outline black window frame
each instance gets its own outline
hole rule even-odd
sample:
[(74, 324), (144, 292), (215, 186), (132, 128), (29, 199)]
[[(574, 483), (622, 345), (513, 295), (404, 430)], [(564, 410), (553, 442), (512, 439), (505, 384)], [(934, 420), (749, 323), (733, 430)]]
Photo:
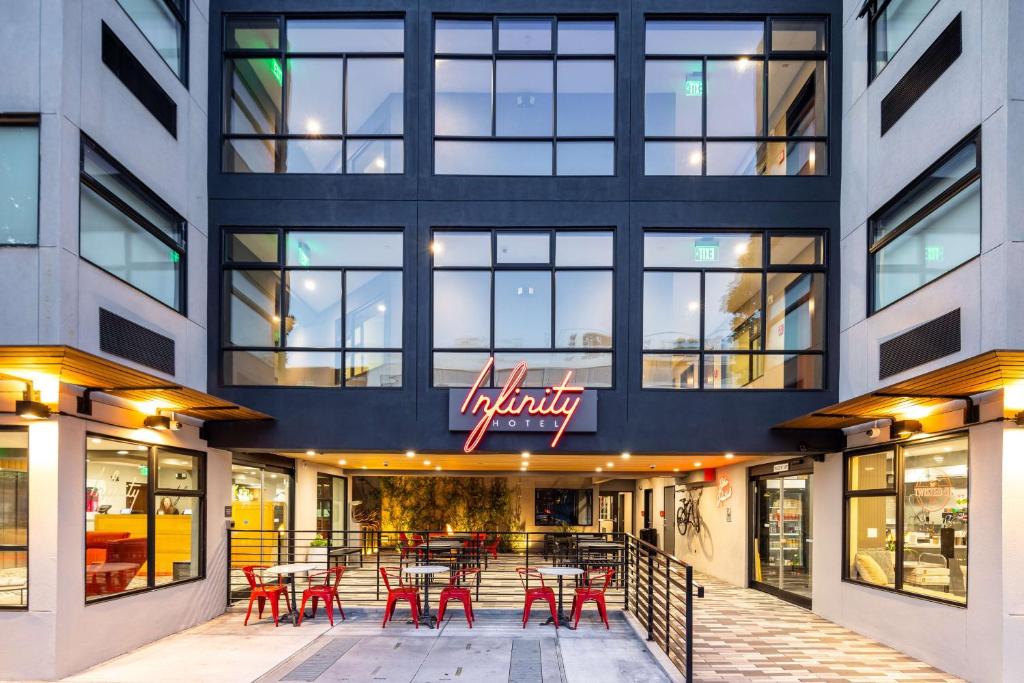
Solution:
[[(641, 317), (639, 348), (641, 356), (641, 368), (646, 357), (650, 355), (677, 356), (691, 355), (698, 356), (697, 386), (690, 388), (644, 387), (641, 373), (641, 391), (668, 392), (795, 392), (821, 391), (828, 389), (828, 340), (829, 320), (832, 313), (829, 309), (829, 264), (828, 231), (824, 229), (694, 228), (648, 227), (643, 229), (641, 241), (649, 234), (681, 234), (685, 235), (720, 234), (756, 234), (762, 237), (762, 265), (758, 268), (734, 268), (718, 267), (702, 268), (671, 266), (647, 266), (643, 261), (644, 246), (641, 242), (641, 271), (640, 300), (642, 308), (645, 294), (644, 281), (647, 272), (696, 273), (700, 275), (700, 334), (699, 347), (692, 349), (645, 349), (643, 345), (643, 321)], [(804, 273), (821, 273), (824, 282), (823, 301), (825, 308), (822, 324), (821, 348), (812, 350), (769, 350), (764, 347), (768, 322), (767, 307), (768, 277), (772, 274), (799, 274)], [(707, 273), (761, 274), (761, 292), (759, 334), (762, 348), (755, 350), (729, 349), (707, 349), (705, 338), (705, 277)], [(705, 387), (705, 358), (709, 355), (734, 355), (749, 356), (752, 364), (756, 357), (779, 356), (816, 356), (821, 358), (821, 386), (806, 388), (786, 388), (772, 387), (760, 388), (726, 387), (721, 388)], [(821, 242), (821, 264), (771, 265), (771, 239), (775, 237), (817, 237)]]
[[(830, 94), (833, 86), (831, 51), (831, 20), (828, 15), (820, 14), (780, 15), (776, 14), (754, 15), (681, 14), (646, 13), (643, 18), (642, 73), (639, 87), (641, 108), (636, 125), (643, 130), (641, 140), (642, 150), (641, 173), (646, 178), (669, 177), (699, 177), (726, 178), (749, 177), (829, 177), (833, 175), (830, 136), (833, 115)], [(774, 61), (807, 61), (824, 62), (826, 89), (823, 99), (825, 106), (825, 133), (812, 136), (768, 136), (769, 64)], [(701, 136), (649, 136), (646, 130), (646, 65), (648, 61), (700, 61), (702, 65)], [(761, 123), (765, 134), (749, 136), (708, 136), (707, 131), (707, 85), (708, 61), (733, 61), (744, 59), (762, 64)], [(763, 22), (764, 50), (759, 54), (688, 54), (683, 52), (670, 54), (648, 54), (646, 40), (648, 23), (661, 21), (730, 22)], [(708, 142), (746, 142), (764, 146), (766, 156), (768, 143), (809, 143), (824, 146), (825, 158), (815, 163), (825, 163), (826, 172), (807, 175), (773, 175), (757, 173), (750, 176), (730, 175), (707, 175), (707, 148)], [(701, 173), (690, 176), (680, 174), (650, 175), (646, 174), (646, 146), (648, 142), (699, 143), (701, 152)], [(821, 22), (824, 40), (824, 49), (811, 51), (777, 51), (772, 49), (772, 25), (774, 21), (808, 21)]]
[[(188, 316), (188, 225), (187, 221), (168, 204), (97, 143), (82, 132), (80, 138), (79, 173), (79, 209), (81, 205), (81, 186), (85, 186), (132, 222), (160, 241), (177, 255), (179, 264), (176, 287), (179, 306), (175, 307), (160, 299), (129, 281), (115, 274), (81, 254), (81, 210), (79, 210), (78, 230), (79, 244), (79, 258), (136, 290), (153, 300), (183, 316)], [(120, 180), (156, 211), (164, 213), (176, 224), (181, 240), (177, 242), (86, 171), (85, 162), (87, 149), (111, 166), (118, 174)]]
[(883, 66), (878, 69), (877, 56), (877, 34), (878, 20), (891, 3), (891, 0), (865, 0), (863, 5), (858, 15), (859, 18), (867, 16), (868, 20), (867, 62), (868, 66), (868, 86), (874, 81), (902, 49), (935, 8), (940, 0), (932, 0), (932, 5), (902, 43), (890, 55)]
[[(409, 125), (404, 107), (409, 85), (406, 78), (406, 53), (382, 51), (330, 52), (288, 52), (287, 25), (289, 20), (396, 20), (402, 22), (403, 38), (407, 37), (408, 27), (405, 13), (384, 11), (376, 13), (363, 12), (300, 14), (292, 13), (238, 12), (224, 13), (222, 20), (222, 52), (221, 56), (223, 84), (221, 141), (219, 146), (220, 172), (227, 175), (306, 176), (371, 176), (400, 177), (408, 174), (407, 132)], [(348, 135), (348, 95), (349, 89), (348, 66), (349, 59), (402, 59), (403, 77), (402, 89), (403, 111), (403, 129), (401, 133)], [(318, 134), (287, 132), (288, 102), (288, 58), (341, 60), (343, 69), (342, 132), (335, 134), (322, 133)], [(274, 134), (254, 134), (228, 133), (227, 128), (229, 103), (232, 93), (230, 78), (230, 64), (233, 59), (272, 58), (278, 60), (282, 71), (281, 86), (281, 110)], [(340, 171), (328, 173), (290, 173), (285, 170), (286, 149), (288, 140), (340, 140), (342, 161)], [(348, 144), (349, 140), (386, 141), (400, 141), (403, 149), (403, 167), (401, 171), (376, 174), (352, 173), (348, 171)], [(227, 153), (227, 146), (230, 140), (274, 141), (274, 170), (266, 173), (228, 170), (224, 163)], [(230, 21), (237, 18), (276, 20), (278, 33), (278, 48), (252, 49), (228, 48), (228, 30)]]
[[(430, 124), (431, 153), (430, 172), (431, 177), (516, 178), (609, 178), (617, 176), (619, 88), (618, 79), (619, 64), (618, 41), (620, 26), (616, 15), (598, 13), (590, 14), (462, 14), (439, 13), (432, 16), (430, 42), (431, 47)], [(497, 65), (500, 60), (517, 61), (551, 61), (552, 68), (552, 134), (548, 136), (501, 136), (497, 134)], [(491, 61), (490, 124), (491, 134), (484, 136), (460, 135), (437, 135), (436, 130), (436, 68), (438, 59), (449, 60)], [(558, 131), (558, 60), (577, 62), (612, 62), (612, 134), (608, 136), (559, 136)], [(551, 174), (441, 174), (436, 171), (436, 144), (438, 142), (484, 142), (503, 143), (532, 142), (551, 143)], [(437, 21), (475, 21), (491, 21), (491, 53), (436, 53)], [(558, 50), (558, 21), (568, 23), (593, 22), (609, 22), (613, 25), (615, 50), (611, 53), (588, 53), (560, 54)], [(558, 142), (601, 143), (612, 143), (612, 167), (610, 174), (580, 175), (558, 174)], [(547, 50), (517, 50), (499, 49), (499, 22), (531, 21), (551, 21), (551, 47)]]
[[(26, 499), (26, 537), (24, 545), (6, 545), (0, 544), (0, 553), (7, 552), (23, 552), (25, 556), (25, 585), (24, 592), (25, 596), (24, 603), (20, 605), (6, 605), (0, 604), (0, 613), (7, 612), (24, 612), (28, 610), (30, 602), (31, 576), (30, 552), (31, 528), (30, 486), (31, 470), (29, 459), (26, 455), (25, 490), (24, 494)], [(31, 434), (28, 427), (11, 425), (0, 425), (0, 432), (9, 432), (24, 433), (26, 440), (26, 454), (31, 446)]]
[(187, 90), (189, 86), (189, 48), (190, 44), (189, 37), (189, 10), (190, 0), (155, 0), (162, 3), (178, 22), (180, 40), (179, 51), (179, 66), (180, 74), (173, 69), (128, 11), (119, 0), (115, 2), (129, 19), (160, 59)]
[[(589, 386), (585, 388), (604, 391), (615, 389), (615, 370), (617, 359), (617, 323), (616, 258), (619, 237), (614, 226), (568, 226), (548, 228), (515, 226), (501, 227), (485, 227), (439, 226), (430, 229), (430, 244), (434, 242), (437, 233), (488, 233), (490, 240), (490, 264), (467, 266), (435, 266), (433, 251), (430, 257), (430, 297), (429, 301), (430, 381), (428, 386), (432, 389), (445, 390), (464, 387), (434, 384), (434, 358), (436, 353), (458, 353), (466, 355), (505, 355), (543, 353), (556, 354), (606, 354), (611, 356), (610, 374), (611, 380), (607, 386)], [(495, 274), (501, 271), (519, 271), (549, 272), (551, 277), (551, 300), (550, 309), (551, 343), (550, 347), (499, 347), (495, 345)], [(488, 347), (436, 347), (434, 340), (434, 273), (439, 272), (487, 272), (490, 277), (489, 299), (490, 303), (489, 340)], [(560, 347), (556, 345), (557, 277), (558, 272), (610, 272), (612, 277), (611, 322), (611, 344), (607, 347)], [(612, 240), (612, 264), (605, 266), (557, 266), (557, 235), (572, 233), (607, 233)], [(549, 259), (547, 263), (499, 263), (497, 256), (498, 234), (547, 234), (549, 238)], [(497, 386), (494, 381), (499, 368), (493, 367), (485, 387)]]
[[(87, 431), (84, 438), (85, 457), (83, 457), (83, 492), (87, 489), (89, 461), (88, 454), (90, 437), (121, 443), (136, 447), (135, 453), (141, 454), (140, 446), (146, 447), (147, 467), (147, 535), (146, 586), (117, 593), (100, 595), (91, 599), (85, 593), (85, 569), (88, 564), (84, 540), (88, 531), (85, 513), (82, 513), (83, 564), (81, 574), (84, 604), (88, 606), (204, 580), (207, 573), (207, 453), (175, 446), (146, 443), (98, 432)], [(155, 578), (157, 500), (162, 496), (184, 496), (197, 500), (198, 514), (192, 513), (193, 520), (198, 520), (198, 560), (199, 572), (196, 576), (157, 585)], [(195, 489), (162, 489), (158, 487), (158, 456), (167, 453), (177, 454), (194, 458), (195, 467), (198, 471)]]
[[(866, 233), (868, 261), (867, 266), (866, 309), (870, 317), (904, 300), (932, 284), (944, 278), (980, 257), (984, 225), (983, 221), (982, 132), (980, 126), (958, 142), (872, 214), (868, 220)], [(976, 254), (931, 280), (924, 283), (882, 306), (875, 306), (875, 296), (877, 287), (875, 265), (878, 253), (971, 186), (975, 181), (979, 181), (979, 217), (978, 250)], [(875, 240), (874, 236), (879, 220), (910, 193), (915, 191), (931, 177), (933, 173), (972, 143), (976, 146), (975, 169), (956, 180), (951, 186), (932, 199), (880, 239)]]
[[(330, 545), (335, 545), (334, 534), (341, 534), (343, 542), (346, 545), (349, 528), (348, 519), (348, 477), (320, 471), (316, 473), (317, 534), (328, 540)], [(335, 509), (334, 502), (334, 495), (335, 487), (340, 485), (342, 489), (342, 509)], [(333, 524), (340, 514), (343, 529), (333, 530)], [(330, 495), (326, 498), (322, 496), (321, 486), (328, 486)], [(327, 520), (327, 529), (320, 529), (320, 522), (325, 519)], [(325, 509), (329, 511), (329, 515), (325, 516), (321, 514)]]
[[(843, 529), (840, 576), (842, 582), (964, 609), (969, 605), (969, 590), (971, 535), (970, 528), (971, 468), (971, 442), (969, 430), (958, 429), (927, 438), (886, 443), (844, 452), (842, 458), (843, 474), (842, 521)], [(903, 589), (904, 560), (905, 498), (905, 460), (904, 451), (906, 447), (959, 439), (967, 439), (967, 471), (968, 511), (966, 529), (968, 568), (964, 586), (964, 601), (961, 602)], [(896, 508), (894, 579), (894, 587), (882, 586), (853, 578), (850, 574), (850, 501), (857, 498), (889, 498), (895, 498)], [(893, 486), (879, 489), (851, 490), (849, 478), (850, 463), (855, 457), (882, 453), (893, 452)]]
[[(292, 226), (272, 228), (264, 227), (233, 227), (222, 229), (221, 310), (220, 384), (224, 387), (275, 389), (386, 391), (400, 391), (407, 386), (405, 310), (407, 305), (406, 296), (404, 239), (405, 228), (393, 226), (350, 226), (314, 227)], [(381, 272), (398, 272), (402, 279), (403, 320), (400, 335), (403, 344), (397, 348), (375, 347), (345, 347), (346, 331), (345, 327), (347, 290), (345, 277), (348, 272)], [(287, 273), (294, 271), (305, 272), (336, 272), (341, 280), (341, 345), (336, 347), (295, 347), (286, 345), (287, 303)], [(399, 266), (304, 266), (287, 264), (287, 234), (296, 232), (339, 233), (359, 234), (364, 233), (386, 233), (399, 234), (403, 241), (403, 264)], [(289, 351), (334, 353), (340, 356), (338, 386), (314, 386), (281, 384), (265, 385), (229, 383), (226, 372), (228, 352), (260, 352), (285, 353)], [(280, 320), (277, 324), (281, 342), (278, 346), (269, 347), (234, 345), (230, 344), (231, 276), (232, 271), (260, 271), (280, 273), (279, 292)], [(349, 386), (346, 380), (346, 367), (345, 358), (347, 353), (364, 353), (399, 354), (402, 362), (401, 381), (398, 385), (380, 386)], [(232, 237), (238, 234), (275, 234), (277, 238), (277, 262), (228, 261), (228, 246)]]

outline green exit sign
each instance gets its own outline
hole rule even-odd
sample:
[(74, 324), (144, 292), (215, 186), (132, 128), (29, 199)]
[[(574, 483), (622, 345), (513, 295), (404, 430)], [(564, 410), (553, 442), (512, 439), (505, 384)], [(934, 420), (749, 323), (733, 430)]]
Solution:
[(704, 263), (719, 261), (719, 246), (716, 240), (701, 240), (694, 243), (693, 252), (694, 250), (694, 261)]
[(941, 261), (944, 257), (944, 248), (941, 246), (925, 246), (925, 261)]
[(688, 97), (699, 97), (703, 95), (703, 84), (702, 80), (693, 80), (687, 79), (684, 84), (684, 94)]

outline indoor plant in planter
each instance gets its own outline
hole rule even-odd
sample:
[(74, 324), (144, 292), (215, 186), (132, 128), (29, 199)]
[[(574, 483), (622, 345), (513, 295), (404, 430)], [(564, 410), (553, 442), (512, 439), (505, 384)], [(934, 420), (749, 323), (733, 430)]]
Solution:
[(328, 548), (328, 540), (320, 535), (310, 541), (307, 551), (306, 560), (309, 563), (314, 563), (318, 565), (322, 565), (325, 569), (327, 568)]

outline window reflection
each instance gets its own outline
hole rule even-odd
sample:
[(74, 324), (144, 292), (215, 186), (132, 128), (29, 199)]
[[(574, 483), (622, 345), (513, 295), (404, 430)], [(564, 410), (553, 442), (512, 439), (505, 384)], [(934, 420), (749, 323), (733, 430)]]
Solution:
[(0, 429), (0, 511), (0, 608), (23, 608), (28, 606), (28, 523), (29, 519), (28, 456), (28, 431), (23, 429)]

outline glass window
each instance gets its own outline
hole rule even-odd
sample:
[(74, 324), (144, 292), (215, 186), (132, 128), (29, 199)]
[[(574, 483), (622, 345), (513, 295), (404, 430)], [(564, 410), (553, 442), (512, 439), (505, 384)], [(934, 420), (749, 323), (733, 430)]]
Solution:
[(643, 329), (643, 387), (669, 389), (822, 389), (825, 316), (825, 275), (820, 261), (800, 263), (801, 272), (786, 272), (766, 262), (764, 251), (765, 238), (775, 247), (777, 238), (798, 240), (786, 252), (780, 245), (780, 256), (824, 239), (822, 234), (794, 237), (757, 233), (711, 233), (653, 230), (644, 234)]
[(38, 240), (39, 145), (38, 125), (21, 125), (9, 124), (0, 118), (0, 244), (12, 245), (27, 244), (36, 244)]
[(870, 15), (869, 43), (872, 55), (869, 59), (869, 75), (872, 80), (888, 63), (938, 2), (938, 0), (891, 0), (887, 2), (871, 1), (867, 9)]
[(551, 51), (552, 20), (548, 19), (503, 19), (498, 22), (498, 49), (504, 51)]
[[(824, 59), (824, 21), (814, 19), (788, 20), (767, 18), (756, 21), (648, 20), (644, 87), (645, 175), (763, 176), (768, 175), (827, 175), (827, 63)], [(769, 23), (773, 41), (767, 50), (764, 39)]]
[(843, 571), (846, 579), (964, 605), (967, 597), (969, 439), (964, 435), (943, 439), (904, 443), (885, 451), (847, 456), (846, 486), (848, 563)]
[(28, 463), (28, 432), (23, 429), (0, 429), (0, 611), (6, 608), (25, 609), (28, 604), (28, 517), (29, 512)]
[[(273, 236), (274, 249), (265, 249), (259, 269), (254, 269), (253, 260), (235, 262), (228, 253), (225, 263), (225, 276), (229, 289), (224, 355), (224, 382), (229, 385), (334, 387), (342, 385), (354, 387), (401, 387), (402, 309), (402, 233), (397, 231), (345, 230), (287, 231), (255, 234), (242, 231), (227, 235), (228, 245)], [(280, 240), (285, 243), (285, 263), (279, 263), (276, 246)]]
[[(496, 21), (440, 19), (435, 22), (434, 99), (434, 172), (439, 175), (515, 176), (553, 175), (578, 176), (612, 175), (614, 171), (615, 93), (614, 22), (578, 20), (562, 22), (558, 17), (501, 19)], [(556, 50), (552, 42), (553, 29), (566, 42)], [(480, 59), (450, 57), (455, 54), (480, 55)]]
[[(400, 19), (379, 18), (351, 19), (289, 19), (279, 16), (231, 16), (227, 21), (225, 109), (224, 171), (247, 173), (340, 174), (399, 174), (404, 172), (403, 136), (404, 126), (404, 22)], [(266, 54), (253, 57), (252, 50), (261, 50)], [(287, 111), (287, 119), (282, 122), (282, 111)]]
[(592, 54), (615, 55), (615, 23), (611, 21), (583, 21), (562, 20), (558, 21), (558, 54)]
[(185, 313), (184, 292), (185, 222), (151, 192), (111, 160), (92, 143), (83, 138), (81, 149), (83, 169), (81, 173), (80, 198), (80, 257), (176, 310)]
[(227, 238), (225, 259), (234, 262), (261, 263), (276, 263), (278, 259), (278, 235), (274, 233), (232, 233)]
[(204, 545), (203, 522), (205, 494), (204, 459), (202, 455), (98, 436), (88, 435), (86, 444), (85, 581), (86, 601), (93, 601), (114, 595), (156, 587), (204, 576)]
[(181, 80), (185, 81), (186, 27), (186, 14), (179, 0), (116, 0), (170, 68)]
[(870, 250), (872, 270), (871, 285), (873, 311), (880, 310), (980, 254), (981, 232), (981, 182), (977, 140), (972, 139), (953, 151), (934, 169), (913, 183), (869, 222), (873, 241)]
[(820, 265), (824, 263), (824, 240), (819, 236), (813, 235), (811, 236), (773, 236), (770, 241), (770, 265)]
[[(491, 354), (497, 359), (492, 381), (500, 385), (517, 360), (527, 360), (530, 386), (540, 386), (556, 375), (559, 382), (568, 368), (574, 370), (574, 380), (589, 386), (611, 386), (611, 353), (597, 351), (612, 349), (613, 289), (613, 239), (611, 230), (531, 230), (472, 232), (436, 231), (433, 238), (434, 271), (433, 278), (433, 386), (470, 386)], [(492, 247), (497, 256), (497, 268), (491, 265)], [(512, 269), (503, 264), (529, 265)], [(552, 261), (552, 233), (556, 252)]]

